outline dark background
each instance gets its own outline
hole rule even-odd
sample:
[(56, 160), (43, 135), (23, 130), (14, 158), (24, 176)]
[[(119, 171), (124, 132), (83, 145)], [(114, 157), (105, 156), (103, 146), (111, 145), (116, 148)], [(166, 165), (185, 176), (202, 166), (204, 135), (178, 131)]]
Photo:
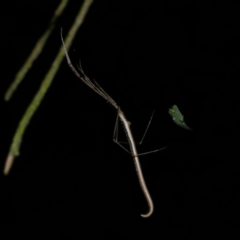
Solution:
[[(155, 205), (155, 211), (149, 219), (142, 219), (139, 214), (147, 212), (147, 205), (140, 187), (131, 157), (112, 141), (116, 112), (110, 105), (75, 77), (64, 60), (47, 95), (31, 121), (24, 136), (20, 156), (16, 160), (9, 176), (0, 178), (1, 224), (1, 239), (209, 239), (239, 239), (240, 187), (239, 166), (239, 83), (240, 4), (233, 1), (191, 0), (148, 1), (144, 0), (99, 1), (95, 0), (70, 49), (69, 53), (74, 64), (81, 60), (84, 70), (90, 78), (95, 79), (120, 106), (130, 121), (136, 141), (142, 136), (153, 110), (156, 109), (152, 123), (139, 152), (144, 152), (167, 146), (166, 150), (153, 154), (145, 155), (140, 158), (145, 178)], [(59, 1), (0, 0), (1, 33), (1, 76), (0, 87), (2, 99), (0, 108), (1, 134), (0, 161), (2, 170), (18, 122), (37, 90), (60, 46), (60, 28), (63, 27), (63, 34), (66, 35), (83, 1), (71, 1), (58, 22), (42, 53), (9, 103), (3, 101), (4, 93), (18, 70), (45, 29)], [(187, 131), (175, 125), (168, 114), (168, 109), (176, 103), (193, 131)], [(121, 140), (126, 139), (121, 128), (119, 132)]]

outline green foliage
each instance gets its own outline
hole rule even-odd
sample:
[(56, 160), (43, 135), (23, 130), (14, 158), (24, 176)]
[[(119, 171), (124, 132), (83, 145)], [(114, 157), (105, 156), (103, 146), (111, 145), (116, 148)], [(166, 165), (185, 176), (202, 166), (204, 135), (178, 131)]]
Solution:
[(186, 125), (184, 121), (184, 117), (181, 113), (178, 107), (176, 106), (178, 105), (173, 105), (172, 108), (170, 108), (168, 112), (169, 112), (169, 113), (172, 117), (174, 122), (179, 126), (183, 128), (188, 130), (192, 130), (191, 128)]

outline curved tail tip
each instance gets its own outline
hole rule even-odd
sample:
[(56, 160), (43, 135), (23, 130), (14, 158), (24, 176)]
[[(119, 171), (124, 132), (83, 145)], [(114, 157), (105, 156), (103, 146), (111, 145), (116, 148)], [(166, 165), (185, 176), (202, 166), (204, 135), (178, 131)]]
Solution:
[(148, 213), (144, 214), (141, 214), (141, 217), (146, 218), (150, 217), (152, 215), (153, 211), (153, 209), (150, 209)]

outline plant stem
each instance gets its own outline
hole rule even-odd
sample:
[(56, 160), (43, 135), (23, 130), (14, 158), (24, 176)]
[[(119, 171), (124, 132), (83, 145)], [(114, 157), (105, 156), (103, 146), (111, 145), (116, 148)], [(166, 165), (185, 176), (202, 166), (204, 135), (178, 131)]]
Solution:
[(47, 40), (55, 26), (55, 24), (57, 19), (62, 13), (66, 6), (68, 2), (68, 0), (61, 0), (61, 1), (54, 13), (54, 14), (51, 20), (47, 29), (44, 33), (39, 39), (36, 43), (32, 51), (20, 69), (15, 76), (15, 78), (7, 90), (4, 96), (5, 101), (9, 101), (16, 90), (18, 86), (22, 81), (29, 70), (32, 66), (33, 62), (37, 59), (45, 45)]
[[(9, 152), (7, 156), (3, 173), (6, 175), (8, 174), (14, 162), (14, 158), (20, 154), (19, 150), (21, 143), (22, 137), (26, 129), (26, 128), (35, 112), (43, 99), (46, 93), (52, 82), (54, 77), (57, 72), (62, 61), (65, 56), (64, 50), (62, 45), (58, 53), (49, 70), (45, 76), (38, 91), (34, 97), (32, 101), (26, 110), (22, 118), (19, 123), (11, 144)], [(75, 36), (78, 29), (82, 24), (87, 13), (93, 1), (94, 0), (85, 0), (79, 11), (73, 24), (67, 36), (65, 44), (68, 50)]]

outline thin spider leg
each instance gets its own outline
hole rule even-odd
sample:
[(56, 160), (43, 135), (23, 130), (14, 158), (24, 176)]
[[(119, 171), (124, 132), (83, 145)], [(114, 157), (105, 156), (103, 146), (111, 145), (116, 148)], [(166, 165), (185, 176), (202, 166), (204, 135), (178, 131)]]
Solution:
[(106, 97), (93, 83), (92, 83), (88, 77), (82, 77), (81, 75), (81, 79), (93, 90), (101, 96), (108, 101), (107, 95)]
[[(88, 82), (88, 86), (90, 87), (96, 92), (104, 98), (106, 98), (104, 94), (100, 89), (96, 88), (96, 87), (93, 83), (87, 76), (84, 72), (82, 68), (80, 60), (79, 59), (79, 64), (77, 64), (77, 67), (82, 74), (84, 79), (87, 84)], [(110, 97), (109, 95), (108, 97)]]
[(117, 105), (115, 101), (106, 93), (104, 89), (100, 86), (98, 82), (96, 82), (93, 78), (94, 83), (101, 91), (102, 92), (107, 96), (110, 102), (114, 105), (114, 104)]
[(101, 96), (108, 101), (117, 109), (119, 109), (119, 107), (116, 103), (110, 96), (105, 94), (104, 92), (91, 82), (91, 80), (80, 70), (83, 75), (83, 76), (78, 72), (72, 64), (65, 45), (62, 34), (62, 28), (61, 30), (61, 38), (63, 45), (63, 46), (67, 60), (69, 66), (76, 76), (79, 78), (93, 90)]
[(138, 154), (138, 156), (142, 155), (146, 155), (152, 153), (160, 151), (170, 146), (165, 146), (167, 147), (164, 147), (160, 149), (155, 150), (143, 153)]
[(93, 87), (95, 87), (95, 85), (93, 83), (87, 76), (83, 70), (80, 59), (79, 62), (79, 64), (77, 66), (79, 70), (82, 74), (83, 75), (85, 80)]
[(80, 59), (79, 62), (78, 68), (83, 75), (86, 81), (88, 81), (93, 87), (97, 87), (98, 88), (98, 92), (101, 96), (105, 95), (108, 99), (108, 101), (112, 103), (112, 105), (117, 105), (115, 101), (111, 98), (99, 84), (93, 79), (93, 82), (89, 79), (83, 70)]
[(104, 89), (100, 86), (98, 82), (97, 83), (95, 79), (93, 79), (94, 83), (104, 94), (110, 98), (112, 98), (104, 91), (106, 90), (102, 90)]
[(85, 77), (86, 75), (83, 70), (82, 65), (80, 59), (79, 61), (79, 66), (78, 67), (81, 72)]
[(146, 129), (140, 142), (139, 141), (139, 145), (141, 145), (144, 139), (150, 125), (155, 111), (155, 109), (154, 109), (148, 124)]
[(116, 133), (118, 129), (118, 119), (119, 117), (117, 113), (116, 123), (115, 121), (115, 123), (113, 136), (113, 140), (116, 140), (117, 138)]
[(117, 144), (127, 152), (131, 155), (131, 153), (117, 141), (114, 139), (112, 140)]
[(78, 69), (82, 74), (83, 75), (85, 80), (89, 82), (93, 87), (94, 85), (84, 72), (82, 68), (80, 60), (79, 59), (79, 64), (76, 64)]
[(116, 123), (115, 124), (113, 138), (114, 142), (117, 142), (121, 144), (121, 143), (124, 144), (130, 144), (128, 142), (124, 142), (120, 141), (122, 142), (118, 141), (118, 127), (119, 123), (118, 125), (119, 121), (119, 116), (117, 115)]
[(84, 76), (86, 80), (86, 81), (90, 82), (96, 92), (97, 92), (102, 96), (109, 102), (114, 106), (117, 108), (119, 108), (114, 100), (105, 92), (95, 80), (94, 81), (93, 79), (94, 83), (86, 76), (84, 72), (83, 71)]
[[(97, 89), (97, 88), (90, 80), (87, 76), (83, 75), (83, 76), (79, 74), (75, 68), (72, 64), (70, 61), (70, 63), (68, 62), (69, 65), (71, 69), (75, 74), (78, 78), (79, 78), (87, 85), (93, 90), (99, 94), (101, 96), (106, 99), (106, 95), (105, 97), (104, 94), (99, 91), (101, 90)], [(70, 57), (67, 54), (66, 52), (66, 56)]]
[(115, 124), (113, 137), (113, 141), (126, 151), (130, 154), (131, 154), (126, 148), (122, 146), (118, 140), (118, 127), (119, 123), (118, 125), (119, 121), (119, 116), (117, 113), (117, 116)]

